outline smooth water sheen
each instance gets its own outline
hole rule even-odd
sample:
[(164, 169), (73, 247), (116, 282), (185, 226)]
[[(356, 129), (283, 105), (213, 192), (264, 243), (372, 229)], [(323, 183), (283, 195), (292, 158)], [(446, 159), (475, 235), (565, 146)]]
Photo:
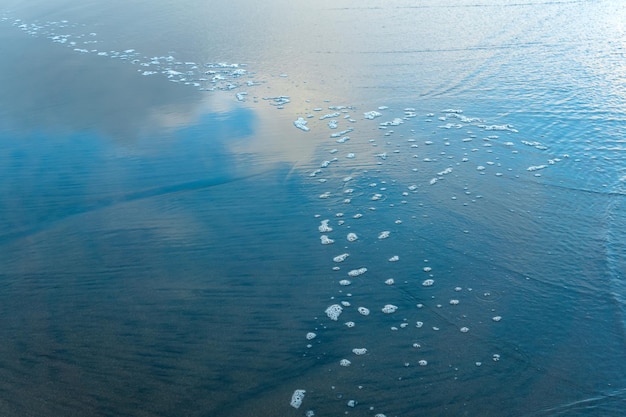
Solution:
[(0, 9), (0, 274), (0, 414), (4, 416), (405, 416), (621, 416), (626, 400), (626, 5), (617, 0), (583, 1), (327, 1), (92, 1), (57, 0), (32, 2), (5, 1)]

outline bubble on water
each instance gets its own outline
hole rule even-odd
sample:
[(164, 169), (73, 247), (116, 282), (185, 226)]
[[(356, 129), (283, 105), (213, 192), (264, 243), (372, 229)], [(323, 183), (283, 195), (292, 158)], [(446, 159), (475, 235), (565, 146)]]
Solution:
[(343, 254), (336, 256), (333, 259), (334, 262), (339, 263), (344, 262), (349, 256), (349, 254), (347, 253), (343, 253)]
[(389, 262), (395, 262), (399, 261), (399, 256), (395, 255), (388, 259)]
[(295, 408), (298, 409), (301, 405), (305, 396), (306, 390), (302, 389), (296, 389), (292, 395), (291, 402), (290, 400), (290, 405)]
[(378, 117), (381, 117), (382, 115), (383, 114), (377, 111), (369, 111), (364, 113), (364, 118), (367, 119), (372, 120)]
[(421, 321), (417, 321), (416, 323), (416, 327), (419, 328), (423, 327), (424, 323)]
[(423, 286), (432, 286), (434, 284), (434, 280), (432, 279), (426, 279), (428, 280), (424, 280), (422, 283)]
[(412, 347), (417, 349), (421, 348), (421, 344), (416, 342), (417, 343), (413, 343)]
[(418, 362), (420, 366), (424, 366), (428, 365), (428, 362), (426, 360), (422, 359), (423, 360), (419, 360), (419, 362)]
[(494, 322), (498, 322), (502, 320), (502, 317), (500, 316), (496, 316), (492, 317), (492, 319)]
[(340, 280), (339, 283), (341, 286), (347, 286), (351, 285), (351, 281), (349, 280), (343, 279), (345, 280)]
[(358, 307), (358, 309), (357, 309), (360, 314), (364, 316), (368, 316), (370, 314), (370, 310), (368, 308), (364, 307)]
[(378, 234), (378, 239), (385, 239), (389, 237), (390, 235), (390, 231), (382, 231), (384, 232), (380, 232), (379, 236)]
[(357, 402), (354, 400), (350, 400), (347, 402), (347, 406), (353, 408), (356, 406)]
[(527, 171), (535, 171), (540, 170), (548, 167), (546, 166), (548, 165), (537, 165), (535, 166), (529, 166), (527, 169)]
[(330, 306), (325, 310), (326, 315), (333, 321), (337, 321), (343, 310), (343, 307), (338, 304), (334, 304)]
[(367, 272), (367, 268), (363, 267), (361, 268), (355, 269), (348, 272), (348, 275), (352, 277), (360, 276), (361, 275)]
[(327, 114), (320, 117), (319, 120), (323, 120), (331, 118), (338, 117), (340, 116), (340, 113), (336, 112), (335, 113)]
[(313, 339), (317, 336), (316, 333), (312, 332), (308, 332), (306, 335), (306, 339), (308, 340), (312, 340)]
[(365, 355), (367, 353), (367, 349), (365, 348), (356, 348), (352, 349), (352, 351), (355, 355), (361, 356), (359, 355)]
[(386, 286), (387, 285), (394, 285), (395, 282), (393, 278), (390, 278), (385, 281)]
[(320, 240), (322, 245), (326, 245), (333, 244), (334, 242), (334, 240), (330, 238), (326, 235), (322, 235), (321, 237), (320, 235)]
[(329, 220), (322, 220), (320, 225), (318, 228), (319, 232), (323, 233), (327, 233), (332, 231), (333, 230), (332, 227), (329, 226)]
[(382, 309), (382, 312), (386, 314), (391, 314), (397, 311), (398, 307), (394, 305), (390, 304), (386, 304)]
[(460, 330), (461, 332), (465, 333), (469, 332), (469, 328), (467, 327), (461, 327)]
[(432, 271), (432, 268), (430, 267), (424, 267), (423, 270), (424, 272), (428, 272)]
[(349, 322), (344, 323), (345, 326), (349, 328), (351, 328), (355, 327), (355, 322), (351, 321), (347, 321)]
[(347, 237), (346, 237), (349, 242), (353, 242), (357, 240), (358, 240), (358, 235), (357, 237), (356, 233), (351, 232), (347, 234)]
[[(308, 122), (304, 119), (304, 118), (300, 117), (298, 119), (293, 122), (296, 128), (297, 128), (304, 131), (308, 131), (310, 130), (309, 127), (306, 126)], [(244, 99), (242, 98), (240, 101), (241, 101)]]
[(457, 305), (459, 304), (459, 300), (457, 299), (452, 299), (448, 302), (452, 305)]

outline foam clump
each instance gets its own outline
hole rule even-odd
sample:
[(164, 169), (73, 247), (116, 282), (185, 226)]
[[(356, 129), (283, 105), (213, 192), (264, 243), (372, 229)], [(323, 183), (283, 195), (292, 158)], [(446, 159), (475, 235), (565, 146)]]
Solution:
[(361, 268), (352, 270), (348, 272), (348, 275), (352, 277), (360, 276), (361, 275), (367, 272), (367, 268), (363, 267)]
[(306, 335), (306, 339), (308, 340), (312, 340), (313, 339), (317, 336), (316, 333), (312, 332), (308, 332)]
[(330, 238), (326, 235), (321, 235), (320, 238), (321, 244), (326, 245), (335, 243), (334, 242), (334, 240)]
[(390, 236), (390, 232), (388, 231), (383, 231), (378, 235), (378, 239), (385, 239), (389, 237)]
[(422, 285), (425, 286), (432, 286), (434, 284), (434, 280), (432, 279), (428, 279), (424, 281), (423, 281)]
[(339, 117), (340, 115), (340, 113), (336, 112), (335, 113), (327, 114), (320, 117), (319, 120), (322, 120), (330, 118)]
[(323, 220), (322, 219), (321, 224), (318, 228), (319, 231), (323, 233), (331, 232), (334, 229), (328, 225), (329, 221), (330, 220)]
[(292, 397), (290, 403), (291, 406), (297, 409), (300, 407), (305, 396), (306, 390), (300, 389), (296, 389), (292, 395)]
[(358, 237), (355, 233), (351, 232), (352, 233), (348, 233), (347, 238), (347, 239), (349, 242), (353, 242), (357, 240), (358, 238)]
[(340, 280), (339, 283), (341, 286), (347, 286), (351, 285), (351, 281), (346, 279), (342, 280)]
[(336, 256), (333, 259), (334, 262), (339, 263), (343, 262), (344, 261), (348, 258), (349, 254), (347, 253), (343, 253), (343, 254)]
[(368, 316), (370, 314), (370, 310), (368, 308), (364, 307), (358, 307), (357, 311), (362, 315), (364, 316)]
[(357, 356), (363, 355), (367, 353), (367, 349), (365, 348), (356, 348), (352, 349), (352, 351), (355, 355), (359, 355)]
[(387, 285), (394, 285), (395, 281), (393, 278), (390, 278), (385, 281), (386, 286)]
[(538, 165), (534, 166), (531, 166), (527, 168), (527, 171), (531, 171), (530, 172), (539, 170), (543, 169), (547, 167), (547, 165)]
[(347, 359), (343, 359), (339, 361), (340, 366), (347, 367), (351, 365), (351, 361), (350, 361)]
[(518, 133), (518, 130), (514, 129), (512, 125), (508, 124), (503, 124), (505, 125), (478, 125), (478, 127), (488, 131), (508, 131), (516, 133)]
[(399, 261), (399, 256), (395, 255), (388, 259), (390, 260), (387, 261), (391, 262), (395, 262)]
[(388, 304), (382, 308), (382, 312), (386, 314), (391, 314), (397, 311), (398, 307), (394, 305)]
[(375, 119), (377, 117), (383, 116), (381, 115), (383, 114), (377, 111), (370, 111), (364, 113), (364, 118), (371, 120)]
[(325, 310), (326, 315), (333, 321), (337, 321), (343, 310), (343, 307), (338, 304), (334, 304), (330, 306)]
[(298, 119), (293, 122), (295, 127), (299, 129), (304, 131), (308, 131), (310, 130), (309, 127), (306, 126), (308, 122), (304, 119), (304, 118), (300, 117)]
[(398, 126), (404, 123), (404, 121), (400, 118), (395, 118), (391, 121), (390, 121), (379, 123), (380, 128), (381, 127), (394, 126)]

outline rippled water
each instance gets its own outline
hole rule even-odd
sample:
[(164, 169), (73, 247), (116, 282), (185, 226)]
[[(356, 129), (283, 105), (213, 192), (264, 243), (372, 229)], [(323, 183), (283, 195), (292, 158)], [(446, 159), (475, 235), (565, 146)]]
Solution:
[[(0, 62), (0, 325), (0, 414), (8, 416), (226, 416), (325, 415), (619, 416), (626, 402), (626, 309), (625, 112), (626, 6), (619, 1), (410, 1), (226, 2), (55, 2), (4, 2), (0, 14), (3, 58)], [(293, 125), (301, 117), (308, 130)]]

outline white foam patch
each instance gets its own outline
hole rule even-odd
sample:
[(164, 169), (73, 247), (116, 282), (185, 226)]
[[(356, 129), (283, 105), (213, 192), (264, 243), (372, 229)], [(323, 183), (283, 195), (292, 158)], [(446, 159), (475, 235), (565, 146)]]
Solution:
[(364, 307), (358, 307), (357, 311), (362, 315), (364, 316), (368, 316), (370, 314), (370, 310), (368, 308)]
[(322, 235), (321, 237), (320, 235), (320, 240), (322, 245), (326, 245), (333, 244), (334, 242), (334, 240), (330, 238), (326, 235)]
[(397, 306), (391, 304), (387, 304), (382, 308), (382, 312), (386, 314), (391, 314), (396, 312), (398, 308)]
[(347, 234), (347, 239), (349, 242), (353, 242), (357, 240), (358, 240), (358, 236), (354, 233), (352, 232)]
[(293, 122), (295, 127), (301, 130), (305, 131), (309, 131), (311, 129), (308, 127), (307, 126), (308, 123), (304, 118), (300, 117), (298, 119)]
[(336, 256), (333, 259), (334, 262), (339, 263), (344, 262), (349, 256), (349, 254), (347, 253), (343, 253), (343, 254)]
[(313, 339), (317, 336), (316, 333), (312, 332), (308, 332), (306, 335), (306, 339), (308, 340), (312, 340)]
[(372, 120), (383, 115), (381, 113), (377, 111), (369, 111), (364, 113), (364, 118), (367, 119)]
[(359, 355), (365, 355), (367, 353), (367, 349), (365, 348), (356, 348), (352, 349), (352, 351), (355, 355), (361, 356)]
[(302, 389), (296, 389), (292, 395), (292, 397), (290, 403), (291, 406), (297, 409), (302, 405), (303, 400), (305, 396), (306, 390)]
[(343, 312), (343, 308), (341, 305), (337, 304), (333, 304), (326, 309), (325, 312), (328, 317), (329, 318), (334, 321), (337, 321), (339, 317), (342, 313)]
[(323, 233), (327, 233), (332, 231), (333, 230), (332, 227), (329, 226), (329, 220), (322, 220), (320, 225), (318, 228), (319, 232)]
[(348, 272), (348, 275), (352, 277), (356, 277), (361, 275), (367, 272), (367, 268), (363, 267), (361, 268), (352, 270)]

